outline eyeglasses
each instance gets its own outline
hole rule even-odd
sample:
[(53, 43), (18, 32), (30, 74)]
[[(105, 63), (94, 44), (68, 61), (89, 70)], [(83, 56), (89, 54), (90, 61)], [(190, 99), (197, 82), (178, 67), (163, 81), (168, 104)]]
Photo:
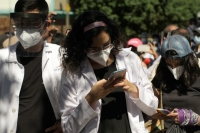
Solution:
[(113, 48), (113, 44), (109, 44), (105, 46), (101, 49), (102, 48), (88, 48), (87, 51), (89, 53), (95, 53), (100, 51), (103, 50), (110, 48), (112, 49)]

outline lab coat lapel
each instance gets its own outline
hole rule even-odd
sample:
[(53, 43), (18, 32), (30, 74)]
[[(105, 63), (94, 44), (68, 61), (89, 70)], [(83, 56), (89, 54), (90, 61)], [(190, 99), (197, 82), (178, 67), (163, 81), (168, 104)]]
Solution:
[(53, 53), (52, 52), (52, 51), (46, 43), (45, 41), (44, 44), (44, 45), (42, 57), (42, 71), (44, 72), (45, 69), (47, 65), (49, 58), (49, 54)]
[[(130, 52), (131, 52), (131, 48), (124, 48), (122, 52), (121, 50), (116, 56), (116, 63), (117, 69), (121, 69), (126, 68), (128, 72), (128, 70), (132, 70), (130, 68), (130, 65), (128, 63), (129, 61), (127, 57)], [(126, 77), (129, 79), (132, 77), (127, 73), (126, 72)]]
[(82, 74), (86, 77), (91, 85), (92, 87), (97, 81), (97, 80), (92, 67), (88, 59), (86, 57), (84, 61), (82, 61), (80, 67), (81, 65), (81, 70)]

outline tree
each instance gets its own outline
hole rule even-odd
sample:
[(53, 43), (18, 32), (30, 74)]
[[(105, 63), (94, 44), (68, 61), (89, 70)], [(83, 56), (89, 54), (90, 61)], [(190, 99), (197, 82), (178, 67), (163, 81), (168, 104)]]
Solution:
[(171, 24), (176, 24), (181, 27), (185, 27), (186, 25), (186, 21), (187, 23), (190, 18), (196, 17), (197, 12), (199, 11), (198, 9), (200, 5), (200, 1), (198, 0), (74, 0), (70, 2), (72, 7), (72, 9), (75, 13), (75, 15), (78, 15), (87, 10), (91, 10), (92, 9), (101, 11), (105, 13), (108, 17), (116, 22), (125, 32), (128, 37), (139, 36), (141, 32), (146, 32), (151, 34), (155, 33), (159, 33), (163, 30), (166, 25)]

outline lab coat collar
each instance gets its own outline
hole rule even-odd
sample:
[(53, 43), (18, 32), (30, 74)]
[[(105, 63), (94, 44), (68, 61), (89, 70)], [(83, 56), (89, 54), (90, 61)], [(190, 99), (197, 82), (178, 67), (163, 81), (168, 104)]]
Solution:
[[(16, 49), (19, 44), (19, 42), (16, 43), (16, 44), (9, 47), (8, 46), (9, 51), (9, 55), (6, 60), (6, 62), (11, 63), (18, 63), (17, 57), (16, 54)], [(44, 43), (43, 49), (42, 60), (42, 66), (43, 70), (42, 68), (43, 71), (45, 67), (49, 59), (49, 54), (53, 53), (52, 52), (52, 51), (47, 44), (45, 40)]]
[(119, 52), (119, 53), (115, 55), (116, 59), (116, 65), (117, 69), (119, 69), (126, 68), (125, 63), (121, 63), (124, 62), (123, 58), (125, 57), (126, 58), (129, 54), (131, 52), (131, 48), (124, 48), (120, 51)]
[(89, 80), (92, 86), (97, 82), (97, 80), (92, 67), (87, 57), (81, 62), (80, 67), (81, 71), (83, 75), (87, 78), (88, 78), (88, 82)]

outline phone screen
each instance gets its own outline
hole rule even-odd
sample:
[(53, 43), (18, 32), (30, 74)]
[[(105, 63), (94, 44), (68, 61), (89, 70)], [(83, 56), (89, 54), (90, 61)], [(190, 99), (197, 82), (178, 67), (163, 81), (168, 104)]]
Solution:
[(162, 114), (165, 115), (169, 114), (170, 112), (170, 111), (166, 109), (159, 108), (158, 107), (157, 112)]
[(126, 68), (125, 68), (118, 70), (111, 73), (108, 79), (115, 78), (115, 79), (119, 78), (123, 78), (126, 72)]
[(112, 72), (109, 77), (106, 84), (104, 85), (106, 86), (110, 84), (114, 81), (116, 81), (114, 80), (120, 78), (124, 78), (124, 77), (126, 73), (126, 68), (122, 69)]
[(137, 47), (137, 51), (140, 52), (149, 52), (150, 51), (150, 47), (146, 44), (144, 45), (140, 45)]

